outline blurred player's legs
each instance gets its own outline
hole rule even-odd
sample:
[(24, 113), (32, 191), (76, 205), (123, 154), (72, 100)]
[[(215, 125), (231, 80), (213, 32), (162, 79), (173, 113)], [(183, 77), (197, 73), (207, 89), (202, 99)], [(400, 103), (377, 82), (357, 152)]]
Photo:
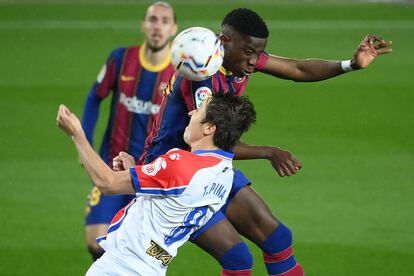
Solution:
[(236, 229), (241, 234), (253, 242), (262, 249), (265, 264), (267, 268), (269, 275), (274, 275), (283, 274), (285, 276), (295, 276), (304, 275), (302, 267), (297, 263), (293, 254), (292, 243), (292, 233), (285, 225), (281, 223), (275, 218), (266, 204), (254, 190), (250, 186), (246, 186), (237, 193), (230, 203), (226, 211), (226, 216)]
[(247, 246), (241, 239), (238, 233), (232, 225), (221, 212), (217, 212), (209, 222), (200, 231), (196, 232), (192, 235), (192, 241), (219, 261), (223, 269), (222, 276), (232, 275), (245, 276), (250, 276), (253, 263), (253, 258), (249, 251)]
[(96, 242), (96, 238), (107, 234), (107, 230), (114, 215), (121, 209), (130, 202), (134, 195), (122, 195), (108, 196), (102, 195), (100, 191), (95, 187), (93, 187), (88, 198), (88, 205), (87, 209), (85, 233), (86, 235), (86, 242), (87, 248), (91, 255), (94, 261), (101, 257), (104, 251)]
[[(198, 231), (195, 236), (194, 243), (217, 259), (222, 264), (223, 270), (222, 275), (250, 275), (250, 271), (252, 267), (251, 255), (248, 249), (236, 248), (240, 242), (233, 237), (236, 231), (244, 236), (253, 242), (262, 249), (265, 262), (269, 275), (300, 276), (305, 275), (300, 265), (296, 263), (293, 253), (292, 246), (292, 235), (289, 229), (275, 218), (266, 204), (254, 190), (250, 186), (250, 181), (239, 171), (235, 170), (235, 174), (232, 191), (229, 198), (229, 203), (222, 209), (225, 213), (226, 217), (231, 223), (232, 227), (221, 223), (228, 220), (220, 220), (216, 218), (220, 213), (215, 214), (208, 224)], [(227, 251), (224, 251), (223, 244), (226, 244)]]
[[(86, 276), (103, 276), (126, 275), (135, 275), (140, 276), (137, 271), (133, 271), (126, 265), (122, 263), (122, 261), (107, 253), (100, 258), (95, 262), (91, 266), (86, 273)], [(146, 275), (141, 275), (144, 276)]]

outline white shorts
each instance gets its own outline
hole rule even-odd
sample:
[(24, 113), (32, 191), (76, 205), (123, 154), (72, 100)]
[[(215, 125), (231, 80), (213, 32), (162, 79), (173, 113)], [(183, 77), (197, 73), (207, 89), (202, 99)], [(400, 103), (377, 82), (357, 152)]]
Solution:
[(123, 276), (128, 275), (145, 276), (138, 273), (137, 271), (133, 270), (117, 258), (106, 252), (97, 260), (93, 263), (86, 273), (86, 276)]

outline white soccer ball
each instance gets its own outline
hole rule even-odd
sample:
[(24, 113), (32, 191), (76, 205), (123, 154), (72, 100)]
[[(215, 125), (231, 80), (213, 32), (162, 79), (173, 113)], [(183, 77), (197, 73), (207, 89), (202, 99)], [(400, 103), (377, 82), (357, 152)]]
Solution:
[(214, 74), (218, 71), (223, 61), (224, 49), (220, 39), (211, 30), (200, 27), (193, 27), (184, 30), (178, 34), (172, 42), (171, 51), (171, 61), (177, 71), (183, 75), (186, 79), (194, 81), (201, 81)]

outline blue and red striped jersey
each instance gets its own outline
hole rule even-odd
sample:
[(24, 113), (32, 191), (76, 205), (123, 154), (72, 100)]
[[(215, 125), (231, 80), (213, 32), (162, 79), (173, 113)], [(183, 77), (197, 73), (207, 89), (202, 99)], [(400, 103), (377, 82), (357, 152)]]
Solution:
[(100, 105), (102, 100), (112, 95), (109, 119), (100, 149), (100, 156), (107, 164), (111, 163), (113, 158), (121, 151), (125, 151), (138, 158), (142, 153), (145, 140), (151, 128), (152, 123), (158, 113), (163, 96), (163, 90), (175, 71), (170, 62), (170, 55), (159, 65), (153, 66), (145, 59), (144, 46), (135, 46), (133, 47), (115, 49), (110, 55), (92, 87), (88, 95), (84, 108), (82, 124), (88, 140), (93, 146), (93, 135), (98, 118)]
[[(217, 73), (203, 81), (190, 81), (186, 79), (181, 75), (175, 75), (172, 77), (164, 91), (165, 96), (161, 104), (159, 115), (153, 125), (151, 131), (145, 143), (144, 153), (141, 156), (138, 163), (147, 163), (151, 162), (159, 156), (166, 153), (169, 149), (174, 148), (189, 149), (183, 139), (183, 134), (185, 129), (189, 122), (189, 118), (188, 113), (198, 107), (206, 96), (216, 93), (232, 93), (236, 95), (241, 96), (245, 90), (249, 77), (237, 78), (231, 72), (226, 70), (222, 67)], [(255, 70), (262, 70), (268, 59), (268, 55), (262, 52), (256, 64)]]

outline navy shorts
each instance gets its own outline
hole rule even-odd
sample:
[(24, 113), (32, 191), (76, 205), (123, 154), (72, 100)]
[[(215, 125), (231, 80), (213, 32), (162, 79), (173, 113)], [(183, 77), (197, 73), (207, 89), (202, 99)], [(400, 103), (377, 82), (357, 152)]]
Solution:
[(250, 180), (240, 171), (234, 169), (234, 177), (233, 182), (232, 189), (227, 200), (225, 204), (219, 211), (215, 213), (207, 223), (201, 228), (196, 231), (191, 235), (191, 239), (194, 240), (198, 237), (203, 233), (223, 219), (225, 218), (225, 215), (224, 215), (229, 204), (236, 194), (243, 188), (251, 184)]
[(95, 224), (110, 224), (112, 219), (118, 211), (128, 204), (136, 195), (103, 195), (94, 185), (88, 197), (88, 205), (86, 209), (86, 225)]

